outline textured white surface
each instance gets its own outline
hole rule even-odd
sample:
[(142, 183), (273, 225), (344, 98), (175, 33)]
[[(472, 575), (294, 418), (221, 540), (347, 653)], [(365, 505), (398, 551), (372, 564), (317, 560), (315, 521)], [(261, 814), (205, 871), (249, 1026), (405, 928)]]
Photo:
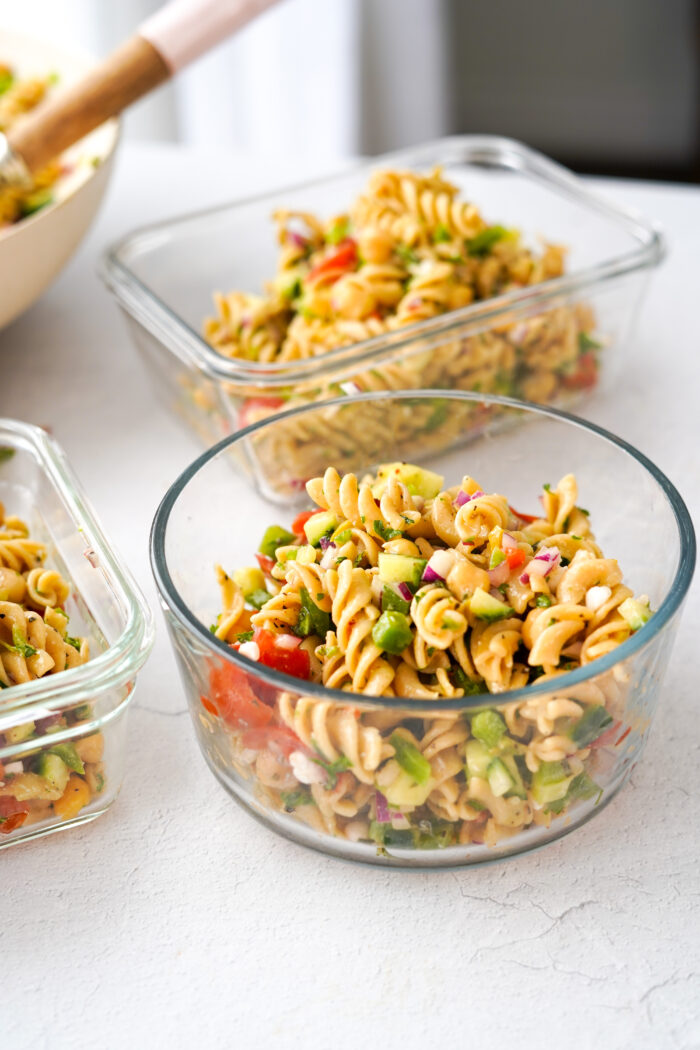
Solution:
[[(696, 585), (685, 611), (661, 706), (644, 759), (619, 797), (589, 825), (538, 853), (496, 865), (451, 873), (404, 873), (346, 865), (278, 839), (235, 807), (209, 774), (195, 744), (162, 621), (154, 654), (141, 676), (131, 719), (127, 782), (114, 809), (92, 825), (0, 854), (1, 1044), (16, 1050), (86, 1046), (102, 1048), (253, 1046), (303, 1050), (373, 1047), (425, 1050), (434, 1046), (541, 1047), (654, 1050), (700, 1047), (700, 871), (698, 690), (700, 598)], [(82, 250), (44, 300), (0, 337), (0, 413), (51, 426), (87, 489), (102, 522), (156, 606), (147, 559), (148, 526), (161, 495), (198, 449), (154, 401), (122, 321), (94, 273), (98, 251), (128, 227), (199, 204), (291, 181), (307, 173), (286, 161), (273, 170), (240, 160), (143, 146), (124, 150), (103, 215)], [(615, 397), (588, 407), (588, 414), (640, 447), (676, 482), (697, 520), (700, 503), (700, 315), (698, 309), (700, 190), (618, 182), (605, 185), (612, 195), (656, 217), (668, 229), (671, 257), (652, 281), (628, 375)]]

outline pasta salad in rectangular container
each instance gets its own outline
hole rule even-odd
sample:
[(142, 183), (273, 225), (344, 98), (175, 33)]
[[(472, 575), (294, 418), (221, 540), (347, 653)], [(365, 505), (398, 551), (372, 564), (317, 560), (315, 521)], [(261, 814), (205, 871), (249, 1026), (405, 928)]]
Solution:
[(136, 675), (151, 649), (153, 630), (151, 614), (131, 575), (119, 562), (102, 533), (61, 450), (42, 428), (0, 419), (0, 848), (96, 818), (114, 802), (122, 782), (126, 752), (126, 713), (133, 696)]
[(302, 404), (370, 391), (435, 388), (477, 391), (545, 404), (570, 405), (594, 389), (613, 383), (624, 363), (624, 354), (650, 270), (664, 257), (663, 239), (654, 226), (596, 195), (577, 177), (528, 147), (504, 138), (464, 135), (366, 161), (334, 177), (155, 224), (127, 235), (106, 253), (101, 273), (124, 313), (160, 397), (209, 444), (263, 418)]

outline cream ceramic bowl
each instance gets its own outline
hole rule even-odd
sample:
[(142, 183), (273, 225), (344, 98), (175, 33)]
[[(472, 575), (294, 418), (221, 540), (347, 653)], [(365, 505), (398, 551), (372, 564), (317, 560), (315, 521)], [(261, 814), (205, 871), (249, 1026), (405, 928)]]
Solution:
[[(114, 119), (104, 124), (62, 155), (72, 170), (54, 185), (54, 202), (16, 224), (0, 229), (0, 329), (14, 320), (41, 295), (71, 256), (90, 226), (107, 186), (111, 172), (119, 130), (119, 123)], [(13, 67), (20, 77), (57, 73), (63, 86), (78, 79), (94, 64), (94, 59), (64, 49), (50, 42), (33, 39), (24, 35), (2, 31), (0, 35), (0, 61)]]

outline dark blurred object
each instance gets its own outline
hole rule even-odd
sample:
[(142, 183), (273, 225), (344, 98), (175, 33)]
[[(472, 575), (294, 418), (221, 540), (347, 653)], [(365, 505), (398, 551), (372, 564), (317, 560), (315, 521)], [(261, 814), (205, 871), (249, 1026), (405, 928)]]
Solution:
[(700, 182), (700, 4), (695, 0), (591, 0), (584, 4), (568, 0), (491, 0), (487, 3), (448, 0), (448, 46), (450, 50), (451, 112), (449, 121), (452, 131), (503, 134), (522, 140), (581, 172)]

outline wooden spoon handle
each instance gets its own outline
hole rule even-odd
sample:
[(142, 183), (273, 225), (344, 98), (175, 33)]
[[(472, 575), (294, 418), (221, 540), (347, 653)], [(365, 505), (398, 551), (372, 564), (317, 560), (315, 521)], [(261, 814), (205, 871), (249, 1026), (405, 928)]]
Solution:
[(36, 171), (107, 119), (116, 115), (169, 77), (170, 71), (164, 60), (152, 44), (137, 34), (128, 40), (84, 78), (52, 97), (20, 121), (7, 136), (13, 151), (21, 157), (30, 171)]
[(30, 171), (35, 171), (109, 118), (114, 116), (269, 7), (278, 0), (172, 0), (142, 25), (138, 33), (122, 45), (82, 80), (51, 97), (15, 125), (7, 136), (12, 152), (21, 159)]

